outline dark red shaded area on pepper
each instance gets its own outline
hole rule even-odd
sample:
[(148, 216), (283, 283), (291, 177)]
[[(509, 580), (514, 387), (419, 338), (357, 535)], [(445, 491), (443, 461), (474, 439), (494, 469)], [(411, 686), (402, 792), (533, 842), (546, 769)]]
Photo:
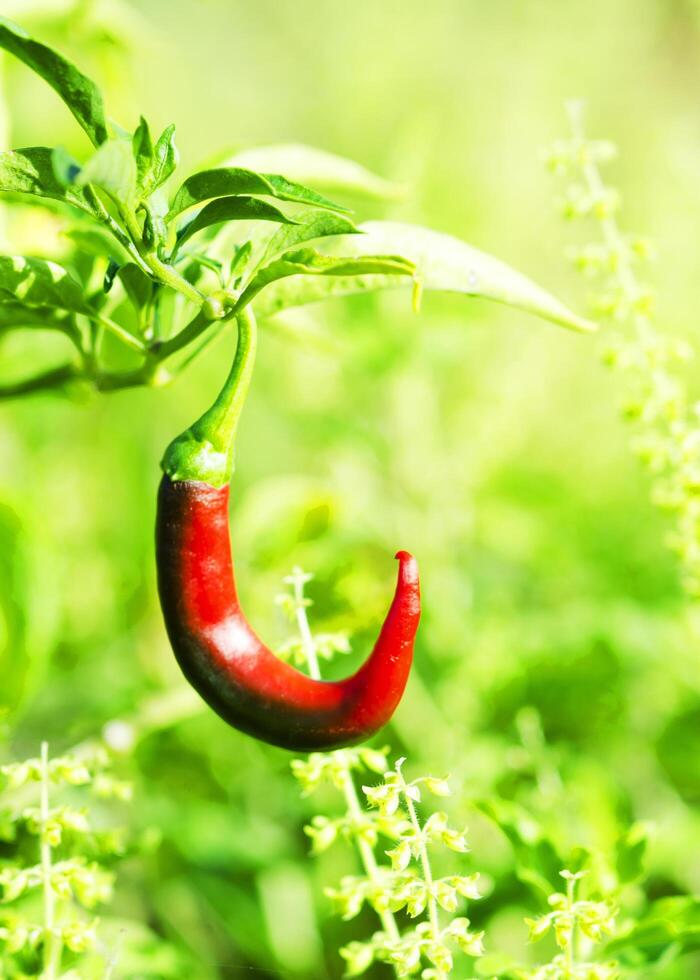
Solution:
[(219, 488), (195, 480), (175, 481), (164, 475), (159, 490), (156, 536), (159, 592), (168, 635), (183, 674), (205, 700), (227, 723), (259, 739), (296, 751), (323, 750), (349, 745), (368, 738), (389, 720), (404, 693), (412, 661), (414, 640), (420, 617), (420, 592), (417, 562), (408, 552), (398, 552), (399, 572), (394, 598), (372, 653), (355, 675), (341, 681), (321, 681), (310, 678), (277, 658), (254, 633), (241, 610), (235, 584), (231, 554), (228, 515), (229, 485)]

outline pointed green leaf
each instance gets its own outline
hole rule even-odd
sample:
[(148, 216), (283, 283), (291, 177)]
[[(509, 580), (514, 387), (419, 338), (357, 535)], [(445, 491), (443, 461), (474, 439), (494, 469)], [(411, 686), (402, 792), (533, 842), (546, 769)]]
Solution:
[(364, 276), (368, 275), (405, 276), (412, 277), (416, 269), (412, 262), (400, 256), (386, 255), (342, 256), (325, 256), (312, 249), (308, 248), (287, 253), (260, 270), (254, 275), (244, 291), (239, 301), (241, 307), (251, 301), (265, 286), (278, 280), (293, 276)]
[[(494, 300), (523, 310), (571, 329), (588, 332), (595, 330), (595, 325), (579, 317), (531, 280), (499, 260), (449, 235), (416, 226), (392, 222), (371, 221), (359, 226), (365, 234), (328, 243), (328, 251), (341, 251), (345, 255), (361, 255), (382, 250), (403, 254), (416, 264), (416, 274), (425, 290), (457, 293)], [(400, 286), (403, 282), (395, 277), (377, 276), (363, 281), (351, 279), (328, 281), (301, 280), (274, 285), (256, 305), (259, 315), (269, 315), (288, 307), (302, 305), (329, 297)]]
[(151, 138), (149, 126), (145, 118), (141, 115), (139, 123), (133, 135), (132, 143), (134, 158), (136, 162), (137, 178), (137, 183), (139, 188), (143, 187), (144, 182), (151, 169), (153, 162), (154, 150)]
[(275, 197), (280, 200), (304, 204), (333, 211), (347, 211), (308, 188), (275, 174), (263, 174), (237, 167), (226, 167), (201, 171), (187, 178), (174, 197), (168, 216), (170, 218), (199, 203), (218, 197), (245, 194), (251, 194)]
[(350, 218), (345, 216), (326, 211), (314, 211), (300, 219), (297, 224), (280, 228), (271, 238), (258, 265), (264, 265), (287, 250), (301, 244), (321, 238), (339, 235), (355, 234), (359, 232)]
[(92, 312), (84, 297), (82, 288), (70, 275), (65, 268), (55, 263), (35, 258), (29, 258), (22, 256), (0, 256), (0, 301), (18, 302), (31, 307), (44, 307), (88, 314)]
[(174, 139), (175, 127), (172, 123), (162, 133), (155, 144), (153, 154), (153, 164), (149, 178), (144, 183), (144, 191), (149, 194), (165, 183), (175, 170), (179, 162), (179, 154)]
[(46, 147), (29, 147), (0, 153), (0, 192), (28, 194), (60, 201), (73, 205), (94, 216), (95, 212), (80, 189), (74, 186), (65, 186), (57, 177), (54, 165), (54, 151)]
[(135, 203), (136, 195), (137, 167), (130, 141), (123, 139), (113, 139), (106, 142), (95, 152), (82, 169), (75, 182), (79, 186), (94, 185), (105, 191), (117, 202), (131, 206)]
[(376, 175), (355, 161), (304, 144), (274, 144), (269, 146), (253, 147), (238, 152), (226, 160), (226, 165), (281, 173), (296, 181), (332, 192), (349, 193), (377, 200), (395, 200), (404, 197), (404, 188)]
[(96, 147), (106, 141), (108, 136), (102, 96), (97, 86), (71, 63), (47, 46), (33, 39), (20, 27), (4, 17), (0, 17), (0, 46), (23, 62), (47, 82), (60, 96)]
[(290, 180), (279, 174), (265, 173), (261, 175), (272, 185), (274, 196), (278, 199), (297, 203), (341, 213), (350, 213), (350, 209), (337, 204), (303, 185)]
[[(179, 161), (179, 156), (174, 141), (175, 125), (167, 126), (154, 145), (152, 144), (149, 127), (143, 116), (133, 138), (133, 146), (137, 167), (137, 184), (140, 198), (144, 200), (150, 197), (173, 173)], [(163, 217), (167, 211), (167, 202), (165, 202)]]
[(260, 220), (276, 222), (295, 226), (297, 222), (272, 205), (253, 197), (245, 196), (232, 196), (213, 200), (208, 204), (190, 221), (178, 231), (178, 248), (193, 235), (205, 228), (233, 220)]

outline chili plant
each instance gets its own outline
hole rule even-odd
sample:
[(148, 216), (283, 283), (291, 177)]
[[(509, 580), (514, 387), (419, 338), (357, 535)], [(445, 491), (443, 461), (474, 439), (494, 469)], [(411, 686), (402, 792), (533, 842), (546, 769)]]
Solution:
[[(409, 555), (402, 561), (397, 595), (374, 654), (361, 671), (340, 688), (344, 709), (333, 708), (334, 694), (285, 665), (276, 668), (240, 613), (233, 579), (225, 521), (237, 425), (252, 374), (256, 345), (256, 318), (327, 296), (411, 282), (416, 309), (423, 289), (449, 290), (506, 302), (577, 330), (592, 328), (539, 287), (501, 263), (447, 236), (406, 225), (376, 222), (357, 227), (343, 206), (280, 174), (243, 167), (234, 159), (189, 175), (172, 195), (165, 190), (179, 163), (172, 123), (155, 139), (143, 115), (133, 131), (108, 122), (100, 89), (72, 64), (9, 21), (1, 19), (0, 45), (40, 75), (61, 97), (96, 149), (80, 163), (60, 147), (33, 146), (0, 154), (0, 191), (42, 198), (78, 220), (70, 231), (75, 247), (65, 265), (31, 256), (0, 256), (0, 330), (56, 330), (75, 350), (72, 358), (41, 372), (0, 386), (0, 398), (87, 382), (102, 391), (164, 383), (194, 358), (225, 322), (236, 321), (238, 338), (230, 374), (211, 408), (170, 445), (164, 456), (158, 527), (160, 590), (170, 636), (184, 672), (209, 703), (231, 724), (280, 744), (326, 747), (363, 738), (389, 718), (405, 686), (417, 620), (417, 573)], [(196, 537), (221, 554), (213, 582), (211, 553), (188, 547)], [(114, 340), (127, 363), (114, 365), (106, 338)], [(381, 679), (380, 663), (400, 665), (395, 677)], [(326, 238), (325, 251), (308, 244)], [(218, 624), (212, 604), (218, 595)]]

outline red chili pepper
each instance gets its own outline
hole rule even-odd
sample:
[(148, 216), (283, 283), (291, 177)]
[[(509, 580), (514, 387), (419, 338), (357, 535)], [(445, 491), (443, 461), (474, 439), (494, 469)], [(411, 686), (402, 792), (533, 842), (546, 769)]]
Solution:
[(245, 312), (238, 317), (239, 337), (234, 365), (219, 398), (208, 412), (170, 446), (163, 463), (165, 473), (159, 491), (156, 536), (159, 594), (170, 641), (184, 675), (213, 709), (232, 726), (265, 741), (294, 750), (330, 749), (367, 739), (390, 719), (404, 691), (412, 660), (414, 639), (420, 616), (420, 593), (417, 563), (410, 553), (399, 551), (399, 574), (394, 598), (371, 656), (355, 674), (343, 681), (325, 682), (311, 678), (278, 659), (258, 638), (240, 609), (233, 572), (228, 523), (229, 482), (233, 467), (233, 440), (251, 374), (255, 350), (255, 328), (253, 318)]

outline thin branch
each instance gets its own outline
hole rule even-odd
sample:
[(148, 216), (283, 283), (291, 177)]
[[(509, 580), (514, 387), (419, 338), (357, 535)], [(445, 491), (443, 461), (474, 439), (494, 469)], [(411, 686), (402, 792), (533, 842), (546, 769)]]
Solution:
[(75, 364), (69, 363), (52, 369), (30, 378), (11, 383), (0, 385), (0, 400), (8, 400), (12, 398), (63, 387), (73, 381), (81, 379), (86, 380), (84, 373)]

